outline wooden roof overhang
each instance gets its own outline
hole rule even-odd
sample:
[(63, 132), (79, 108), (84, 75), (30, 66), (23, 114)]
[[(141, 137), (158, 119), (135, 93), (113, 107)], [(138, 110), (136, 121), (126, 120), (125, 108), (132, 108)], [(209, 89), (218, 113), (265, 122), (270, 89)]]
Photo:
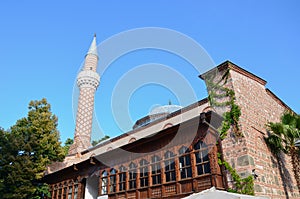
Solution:
[[(136, 154), (134, 158), (141, 157), (146, 153), (150, 154), (155, 151), (162, 149), (163, 150), (165, 145), (171, 144), (167, 141), (172, 139), (173, 145), (181, 141), (182, 140), (173, 140), (183, 138), (180, 136), (188, 136), (184, 134), (186, 129), (191, 128), (196, 128), (203, 133), (207, 133), (209, 129), (211, 133), (214, 132), (214, 139), (218, 139), (218, 134), (217, 130), (221, 125), (223, 118), (219, 115), (214, 112), (210, 111), (205, 113), (202, 113), (198, 116), (174, 126), (162, 130), (147, 137), (139, 139), (131, 143), (126, 144), (119, 148), (113, 149), (102, 154), (93, 156), (88, 159), (78, 163), (47, 175), (43, 179), (44, 181), (50, 184), (58, 183), (59, 182), (70, 179), (74, 179), (81, 175), (82, 178), (96, 174), (99, 170), (115, 165), (121, 164), (132, 160), (132, 154)], [(143, 146), (156, 142), (166, 140), (159, 146), (153, 146), (153, 148), (148, 148)], [(167, 140), (163, 138), (166, 137), (171, 138)], [(183, 134), (178, 137), (178, 133)], [(179, 131), (179, 128), (184, 130)]]

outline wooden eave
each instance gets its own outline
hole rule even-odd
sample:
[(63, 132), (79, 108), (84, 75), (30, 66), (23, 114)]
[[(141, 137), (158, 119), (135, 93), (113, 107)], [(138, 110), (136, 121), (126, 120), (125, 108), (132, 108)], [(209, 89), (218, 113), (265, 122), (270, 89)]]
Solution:
[[(96, 155), (92, 157), (96, 164), (92, 164), (90, 158), (78, 163), (49, 174), (45, 175), (43, 179), (47, 183), (51, 184), (63, 181), (69, 179), (73, 179), (79, 176), (90, 176), (95, 172), (107, 167), (103, 162), (106, 162), (113, 157), (117, 157), (120, 152), (124, 150), (129, 151), (138, 146), (154, 141), (167, 134), (171, 134), (179, 128), (186, 128), (193, 125), (198, 125), (198, 129), (200, 125), (204, 125), (208, 128), (211, 128), (206, 124), (209, 123), (214, 127), (213, 131), (221, 125), (223, 118), (214, 112), (210, 111), (205, 113), (201, 113), (200, 115), (189, 120), (160, 131), (156, 133), (152, 136), (145, 137), (131, 143), (129, 143), (119, 148), (113, 149), (100, 155)], [(205, 115), (205, 122), (201, 119), (201, 114)], [(213, 119), (213, 123), (211, 123), (212, 117)]]

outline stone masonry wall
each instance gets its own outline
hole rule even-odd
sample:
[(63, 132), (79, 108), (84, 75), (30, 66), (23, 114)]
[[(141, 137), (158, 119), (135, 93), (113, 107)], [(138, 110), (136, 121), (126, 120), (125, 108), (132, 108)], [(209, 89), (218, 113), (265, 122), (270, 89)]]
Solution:
[(282, 114), (287, 108), (272, 94), (265, 89), (265, 84), (258, 80), (260, 79), (249, 72), (246, 76), (244, 70), (240, 71), (239, 67), (233, 66), (229, 61), (230, 75), (231, 81), (236, 98), (236, 103), (241, 107), (241, 115), (239, 125), (244, 136), (241, 140), (237, 141), (229, 135), (223, 142), (223, 150), (225, 158), (242, 176), (247, 176), (251, 174), (252, 169), (256, 169), (255, 171), (258, 177), (255, 181), (255, 194), (272, 198), (286, 198), (285, 193), (285, 189), (289, 194), (289, 198), (299, 198), (299, 192), (297, 188), (292, 169), (291, 161), (289, 156), (282, 154), (282, 158), (285, 163), (282, 169), (283, 176), (280, 172), (277, 161), (268, 148), (264, 140), (267, 135), (266, 124), (269, 122), (279, 122)]

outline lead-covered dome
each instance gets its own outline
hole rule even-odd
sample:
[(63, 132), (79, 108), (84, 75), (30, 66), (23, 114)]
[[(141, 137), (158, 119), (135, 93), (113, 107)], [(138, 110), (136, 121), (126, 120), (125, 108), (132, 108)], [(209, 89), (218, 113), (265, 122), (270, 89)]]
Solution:
[(182, 109), (182, 107), (178, 105), (165, 105), (163, 106), (158, 106), (154, 108), (150, 111), (149, 115), (146, 116), (136, 121), (136, 122), (133, 127), (133, 129), (135, 129), (139, 127), (145, 126), (154, 121), (158, 119), (166, 116), (171, 113), (176, 111)]

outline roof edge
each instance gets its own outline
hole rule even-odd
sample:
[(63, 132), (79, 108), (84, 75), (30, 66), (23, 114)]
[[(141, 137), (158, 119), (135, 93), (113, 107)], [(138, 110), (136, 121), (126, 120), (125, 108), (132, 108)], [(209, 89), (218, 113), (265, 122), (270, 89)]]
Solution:
[(228, 68), (245, 76), (263, 85), (264, 86), (266, 85), (267, 81), (246, 70), (237, 65), (232, 62), (228, 60), (226, 60), (226, 61), (218, 65), (212, 69), (198, 76), (203, 80), (204, 80), (204, 76), (210, 72), (216, 69), (220, 70), (224, 70)]
[(285, 103), (276, 95), (269, 89), (267, 88), (265, 89), (267, 94), (271, 97), (279, 104), (285, 108), (289, 111), (293, 112), (294, 114), (298, 114), (295, 112)]
[(80, 152), (82, 155), (105, 145), (111, 142), (114, 142), (120, 139), (128, 136), (132, 134), (145, 128), (147, 128), (160, 122), (175, 116), (179, 114), (190, 110), (194, 108), (202, 105), (208, 102), (208, 98), (204, 98), (183, 108), (171, 113), (164, 117), (158, 119), (150, 123), (149, 125), (145, 126), (135, 129), (133, 129), (129, 131), (117, 136), (107, 140), (101, 143), (86, 150)]

